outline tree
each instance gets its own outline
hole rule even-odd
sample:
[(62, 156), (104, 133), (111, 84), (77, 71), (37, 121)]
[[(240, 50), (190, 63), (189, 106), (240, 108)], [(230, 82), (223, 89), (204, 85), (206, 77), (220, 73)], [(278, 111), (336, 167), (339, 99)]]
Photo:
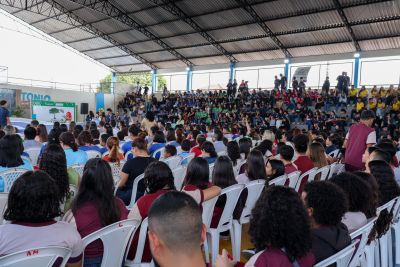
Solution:
[(49, 111), (49, 113), (54, 115), (54, 121), (56, 119), (55, 114), (59, 113), (60, 112), (59, 109), (55, 108), (51, 108)]
[[(144, 73), (139, 73), (123, 74), (117, 75), (117, 83), (121, 83), (126, 84), (135, 85), (139, 82), (141, 86), (147, 85), (147, 86), (151, 87), (152, 81), (152, 75), (149, 71)], [(100, 85), (99, 92), (107, 93), (111, 93), (111, 82), (112, 78), (111, 73), (104, 78), (100, 81)], [(166, 79), (162, 75), (158, 75), (158, 87), (161, 88), (166, 84)]]

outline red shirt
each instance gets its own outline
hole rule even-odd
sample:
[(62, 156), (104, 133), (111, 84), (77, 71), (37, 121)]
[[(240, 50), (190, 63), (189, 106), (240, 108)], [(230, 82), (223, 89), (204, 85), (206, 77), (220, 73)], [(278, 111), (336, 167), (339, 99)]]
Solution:
[[(292, 262), (291, 263), (288, 256), (286, 253), (279, 249), (268, 248), (263, 251), (258, 253), (251, 258), (247, 264), (250, 266), (261, 267), (269, 266), (292, 267), (294, 266)], [(301, 258), (297, 258), (296, 260), (300, 267), (312, 267), (315, 263), (315, 258), (313, 254), (309, 252)]]
[[(347, 144), (345, 156), (346, 171), (351, 171), (364, 170), (365, 166), (362, 162), (362, 156), (366, 149), (368, 144), (368, 136), (375, 130), (369, 127), (362, 123), (357, 123), (359, 124), (352, 125), (348, 131)], [(369, 144), (374, 144), (373, 142)]]
[(298, 170), (298, 168), (292, 163), (288, 163), (290, 164), (285, 165), (285, 174), (289, 174), (294, 172)]
[(201, 156), (202, 152), (201, 153), (201, 149), (198, 145), (194, 147), (193, 147), (190, 152), (195, 154), (195, 157), (197, 157)]
[[(314, 164), (308, 156), (299, 156), (295, 162), (294, 160), (294, 163), (302, 174), (314, 168)], [(308, 176), (304, 176), (302, 180), (299, 188), (299, 192), (297, 193), (301, 194), (305, 184), (306, 184), (308, 180)]]

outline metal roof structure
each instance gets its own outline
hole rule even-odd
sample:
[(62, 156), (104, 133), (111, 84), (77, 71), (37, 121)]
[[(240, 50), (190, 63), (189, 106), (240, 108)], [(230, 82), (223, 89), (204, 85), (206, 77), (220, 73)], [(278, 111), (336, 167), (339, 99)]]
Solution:
[(400, 0), (0, 0), (0, 8), (75, 49), (119, 72), (147, 71), (151, 69), (170, 69), (183, 67), (286, 58), (368, 51), (400, 48)]

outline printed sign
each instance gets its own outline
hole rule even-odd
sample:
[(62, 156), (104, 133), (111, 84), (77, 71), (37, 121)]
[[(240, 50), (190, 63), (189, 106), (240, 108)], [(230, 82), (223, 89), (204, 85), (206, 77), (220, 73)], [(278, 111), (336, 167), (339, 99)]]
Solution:
[(32, 101), (32, 118), (41, 121), (48, 122), (52, 122), (52, 123), (57, 121), (61, 123), (69, 122), (76, 119), (76, 107), (75, 103), (62, 102), (42, 101), (38, 101), (34, 100), (36, 101)]

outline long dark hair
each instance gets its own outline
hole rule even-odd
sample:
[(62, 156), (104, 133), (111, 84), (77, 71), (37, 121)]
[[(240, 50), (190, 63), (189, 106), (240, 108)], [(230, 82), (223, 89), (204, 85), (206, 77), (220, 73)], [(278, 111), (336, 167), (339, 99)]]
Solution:
[(212, 175), (212, 180), (213, 184), (220, 187), (220, 188), (224, 188), (228, 187), (237, 183), (235, 179), (232, 163), (229, 157), (227, 156), (219, 156), (215, 162), (215, 163)]
[(144, 183), (146, 187), (146, 193), (151, 194), (156, 192), (164, 188), (170, 189), (171, 190), (175, 190), (174, 179), (172, 172), (168, 165), (164, 162), (156, 161), (149, 164), (146, 169), (144, 173)]
[(120, 211), (117, 205), (117, 200), (114, 196), (114, 183), (110, 165), (105, 161), (99, 158), (90, 159), (85, 165), (81, 182), (78, 193), (72, 205), (72, 212), (75, 214), (79, 207), (80, 207), (86, 203), (91, 202), (97, 207), (102, 226), (106, 226), (118, 221), (120, 218)]
[[(59, 139), (62, 143), (68, 146), (75, 152), (78, 150), (78, 147), (75, 141), (74, 135), (72, 133), (68, 132), (64, 132), (60, 135)], [(75, 130), (77, 129), (76, 127)]]
[(42, 124), (39, 124), (37, 128), (37, 134), (39, 137), (41, 142), (47, 142), (48, 140), (48, 134), (46, 126)]
[(41, 223), (50, 221), (61, 215), (58, 187), (54, 180), (46, 173), (42, 171), (28, 171), (19, 177), (13, 184), (9, 193), (8, 198), (7, 208), (4, 214), (4, 219), (11, 221), (15, 221), (33, 223)]
[(368, 166), (372, 174), (377, 181), (379, 189), (379, 205), (382, 205), (388, 202), (394, 198), (400, 195), (400, 188), (395, 180), (393, 170), (387, 162), (378, 160), (368, 162)]
[(233, 166), (235, 166), (237, 165), (237, 161), (241, 158), (239, 144), (235, 141), (229, 141), (227, 147), (227, 153), (230, 159), (232, 160)]
[(68, 197), (69, 193), (69, 181), (67, 169), (67, 165), (66, 156), (64, 151), (60, 145), (55, 144), (47, 145), (41, 156), (39, 163), (39, 169), (45, 172), (51, 176), (55, 181), (59, 189), (59, 201), (62, 202)]
[(214, 143), (212, 143), (208, 141), (207, 141), (203, 143), (201, 147), (201, 150), (206, 152), (206, 153), (210, 154), (210, 157), (213, 158), (214, 158), (218, 156), (215, 150), (215, 148), (213, 144)]
[(207, 160), (201, 157), (197, 157), (190, 161), (187, 168), (184, 185), (188, 185), (188, 184), (196, 186), (201, 189), (205, 189), (208, 187), (209, 179), (209, 166)]
[(248, 157), (247, 159), (247, 163), (246, 174), (250, 181), (260, 179), (267, 179), (267, 177), (264, 164), (264, 158), (262, 154), (259, 150), (254, 149), (250, 152)]
[(15, 135), (6, 135), (2, 138), (0, 140), (0, 166), (8, 168), (13, 167), (17, 167), (21, 165), (23, 165), (23, 161), (21, 157), (21, 155), (24, 150), (22, 140), (18, 135), (14, 134)]
[(275, 172), (271, 177), (268, 177), (270, 180), (281, 176), (285, 174), (285, 167), (282, 161), (280, 160), (274, 159), (272, 159), (268, 161), (267, 164), (269, 163), (270, 164), (272, 168)]

